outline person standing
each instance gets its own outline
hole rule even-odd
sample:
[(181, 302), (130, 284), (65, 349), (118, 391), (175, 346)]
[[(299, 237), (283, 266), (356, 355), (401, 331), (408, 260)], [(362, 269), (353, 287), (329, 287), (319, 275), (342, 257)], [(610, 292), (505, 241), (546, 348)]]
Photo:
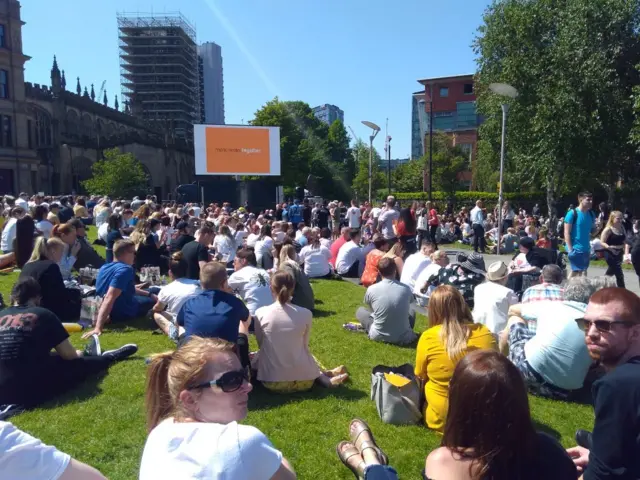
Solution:
[(470, 211), (470, 218), (474, 235), (474, 252), (478, 253), (479, 249), (484, 255), (486, 247), (484, 224), (485, 215), (483, 209), (483, 200), (476, 200), (476, 206)]
[(309, 200), (305, 199), (303, 202), (302, 215), (302, 220), (307, 227), (311, 227), (312, 212), (312, 208), (309, 204)]
[(315, 222), (317, 227), (321, 229), (328, 227), (329, 223), (330, 212), (327, 208), (326, 201), (317, 209), (315, 216)]
[(391, 246), (396, 240), (396, 235), (394, 227), (394, 223), (399, 219), (399, 212), (394, 208), (395, 202), (395, 196), (387, 196), (385, 209), (380, 212), (378, 219), (378, 230), (388, 242)]
[(570, 277), (586, 275), (590, 259), (590, 236), (595, 227), (595, 216), (591, 210), (592, 206), (593, 198), (592, 194), (588, 192), (581, 192), (578, 197), (579, 203), (578, 207), (570, 210), (565, 216), (564, 225), (564, 238), (571, 268)]
[(625, 281), (622, 266), (626, 237), (626, 232), (623, 225), (623, 214), (619, 211), (614, 211), (609, 214), (608, 220), (601, 234), (601, 246), (605, 249), (604, 256), (608, 266), (605, 276), (615, 276), (618, 287), (625, 288)]
[(361, 221), (361, 212), (357, 205), (356, 200), (351, 200), (351, 207), (347, 211), (346, 215), (348, 223), (349, 228), (354, 229), (359, 229)]
[(428, 222), (430, 238), (436, 250), (438, 249), (436, 236), (439, 225), (439, 220), (437, 211), (434, 207), (431, 202), (427, 202), (426, 207), (428, 210)]
[[(505, 201), (502, 208), (502, 228), (501, 233), (504, 234), (508, 229), (513, 227), (513, 222), (515, 218), (515, 213), (509, 201)], [(538, 208), (538, 216), (539, 214), (539, 206)], [(535, 212), (533, 216), (536, 216)]]

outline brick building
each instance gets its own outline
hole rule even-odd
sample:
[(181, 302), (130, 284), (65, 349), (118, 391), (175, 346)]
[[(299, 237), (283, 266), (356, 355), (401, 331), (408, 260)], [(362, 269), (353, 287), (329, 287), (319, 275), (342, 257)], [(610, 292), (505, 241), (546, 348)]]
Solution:
[[(424, 86), (424, 106), (425, 110), (424, 121), (425, 144), (428, 145), (430, 111), (433, 107), (433, 132), (443, 132), (452, 137), (454, 145), (461, 147), (469, 156), (468, 170), (460, 173), (460, 182), (474, 190), (472, 171), (474, 167), (477, 152), (478, 130), (480, 118), (476, 111), (476, 99), (473, 74), (444, 77), (428, 78), (417, 81)], [(424, 185), (426, 190), (428, 186), (428, 172), (425, 172)]]

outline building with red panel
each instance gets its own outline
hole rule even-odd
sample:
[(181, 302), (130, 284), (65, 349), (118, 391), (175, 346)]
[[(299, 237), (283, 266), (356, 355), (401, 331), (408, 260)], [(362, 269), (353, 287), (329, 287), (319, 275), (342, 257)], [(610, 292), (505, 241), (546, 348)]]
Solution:
[[(429, 141), (429, 125), (431, 109), (433, 109), (433, 132), (443, 132), (452, 137), (453, 144), (462, 148), (469, 156), (468, 170), (460, 173), (460, 182), (472, 189), (474, 188), (472, 171), (474, 167), (477, 152), (478, 130), (480, 118), (476, 111), (476, 99), (473, 74), (444, 77), (428, 78), (417, 81), (424, 86), (424, 115), (420, 115), (421, 119), (421, 133), (427, 146)], [(424, 187), (428, 190), (428, 172), (425, 172)]]

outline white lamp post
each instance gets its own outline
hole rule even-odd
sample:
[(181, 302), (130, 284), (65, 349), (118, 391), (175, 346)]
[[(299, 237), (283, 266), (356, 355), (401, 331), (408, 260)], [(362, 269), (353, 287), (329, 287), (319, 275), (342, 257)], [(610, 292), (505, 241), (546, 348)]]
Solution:
[[(503, 195), (503, 176), (505, 153), (506, 127), (506, 123), (509, 105), (505, 103), (502, 103), (502, 127), (501, 150), (499, 184), (498, 213), (498, 232), (496, 253), (500, 255), (500, 245), (502, 234), (502, 217)], [(488, 86), (490, 90), (500, 96), (513, 99), (518, 96), (518, 92), (513, 86), (502, 83), (493, 83)]]
[(374, 123), (367, 121), (361, 121), (364, 125), (372, 129), (372, 133), (369, 138), (370, 140), (369, 170), (368, 176), (369, 180), (369, 184), (368, 195), (369, 204), (371, 204), (372, 196), (372, 171), (373, 151), (372, 147), (373, 141), (379, 132), (381, 128)]

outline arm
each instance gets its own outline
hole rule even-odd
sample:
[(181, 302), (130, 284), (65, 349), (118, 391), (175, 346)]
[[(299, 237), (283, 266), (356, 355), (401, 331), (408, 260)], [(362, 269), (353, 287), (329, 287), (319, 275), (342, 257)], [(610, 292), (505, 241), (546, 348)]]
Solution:
[(606, 227), (602, 232), (600, 239), (601, 240), (601, 244), (603, 248), (608, 249), (609, 247), (607, 243), (609, 237), (612, 230), (608, 227)]
[(110, 286), (102, 302), (94, 329), (84, 334), (82, 338), (87, 338), (93, 334), (100, 335), (104, 326), (107, 322), (116, 300), (121, 295), (122, 291), (121, 289)]
[(292, 467), (287, 460), (283, 456), (282, 462), (279, 468), (271, 478), (271, 480), (295, 480), (297, 477)]
[(564, 228), (564, 239), (566, 246), (567, 253), (569, 253), (573, 250), (572, 246), (571, 237), (572, 227), (573, 225), (569, 222), (565, 221)]
[(72, 458), (63, 473), (59, 480), (106, 480), (106, 478), (97, 470), (90, 466), (76, 460)]
[(54, 347), (56, 352), (59, 356), (61, 358), (65, 360), (71, 360), (79, 357), (78, 353), (75, 349), (71, 344), (68, 338), (60, 343)]

